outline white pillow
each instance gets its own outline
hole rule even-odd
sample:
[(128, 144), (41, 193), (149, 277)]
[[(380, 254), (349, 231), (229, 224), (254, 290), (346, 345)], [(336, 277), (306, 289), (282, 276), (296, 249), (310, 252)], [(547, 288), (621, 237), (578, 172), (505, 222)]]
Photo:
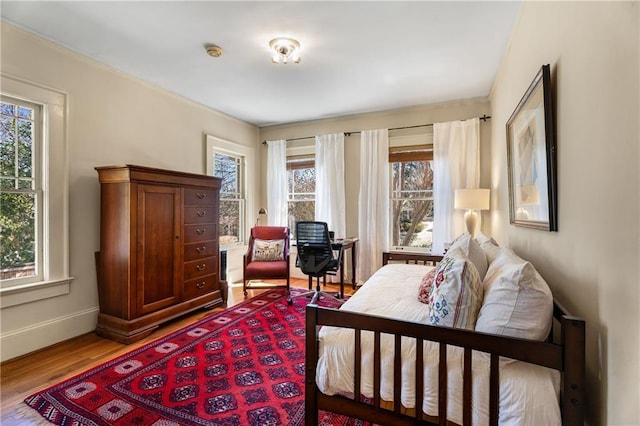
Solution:
[(482, 301), (482, 284), (475, 266), (459, 247), (448, 252), (447, 256), (438, 264), (429, 299), (430, 310), (429, 319), (430, 324), (455, 328), (474, 329), (476, 320)]
[(497, 242), (491, 237), (489, 237), (484, 234), (480, 232), (476, 235), (476, 239), (480, 247), (484, 252), (486, 256), (489, 266), (497, 256), (499, 252), (499, 246)]
[(498, 246), (498, 243), (491, 237), (486, 235), (481, 232), (478, 232), (475, 238), (479, 244), (481, 244), (485, 242), (490, 242), (495, 245)]
[(252, 257), (253, 261), (279, 261), (284, 260), (284, 239), (268, 240), (264, 240), (255, 238), (253, 244), (253, 255)]
[(475, 327), (476, 331), (542, 341), (547, 337), (551, 327), (553, 307), (553, 297), (548, 285), (535, 269), (532, 264), (520, 258), (511, 250), (507, 248), (500, 248), (497, 257), (490, 264), (483, 284), (484, 298)]
[(464, 233), (453, 242), (447, 254), (456, 249), (456, 248), (460, 248), (467, 257), (472, 261), (476, 268), (481, 280), (484, 280), (488, 267), (488, 263), (486, 255), (477, 242), (473, 239), (469, 233)]

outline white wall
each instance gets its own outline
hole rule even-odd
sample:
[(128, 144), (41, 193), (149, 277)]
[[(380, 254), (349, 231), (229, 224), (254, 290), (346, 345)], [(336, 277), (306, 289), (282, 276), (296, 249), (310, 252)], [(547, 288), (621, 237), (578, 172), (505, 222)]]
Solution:
[[(616, 425), (640, 425), (639, 316), (639, 229), (640, 179), (638, 171), (640, 163), (639, 142), (639, 2), (524, 2), (490, 97), (492, 113), (492, 193), (492, 230), (496, 239), (532, 261), (549, 283), (556, 297), (574, 313), (587, 320), (587, 415), (589, 424)], [(554, 91), (558, 163), (558, 233), (552, 233), (509, 226), (506, 157), (505, 123), (541, 65), (551, 64)]]
[(117, 164), (137, 164), (189, 172), (205, 173), (205, 133), (255, 148), (258, 143), (258, 131), (256, 127), (168, 93), (39, 38), (2, 23), (0, 67), (3, 73), (66, 93), (68, 101), (68, 123), (70, 223), (70, 275), (74, 277), (69, 294), (31, 303), (1, 309), (1, 359), (5, 360), (95, 329), (98, 305), (94, 252), (99, 249), (99, 186), (94, 166)]

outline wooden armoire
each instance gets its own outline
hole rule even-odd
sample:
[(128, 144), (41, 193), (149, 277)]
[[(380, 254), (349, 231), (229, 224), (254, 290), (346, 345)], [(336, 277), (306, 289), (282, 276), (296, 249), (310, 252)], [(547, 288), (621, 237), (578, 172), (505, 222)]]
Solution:
[(132, 165), (97, 167), (101, 191), (100, 250), (96, 255), (97, 265), (100, 309), (96, 334), (127, 344), (147, 336), (162, 323), (193, 310), (223, 304), (219, 273), (219, 248), (218, 227), (220, 179), (209, 176)]

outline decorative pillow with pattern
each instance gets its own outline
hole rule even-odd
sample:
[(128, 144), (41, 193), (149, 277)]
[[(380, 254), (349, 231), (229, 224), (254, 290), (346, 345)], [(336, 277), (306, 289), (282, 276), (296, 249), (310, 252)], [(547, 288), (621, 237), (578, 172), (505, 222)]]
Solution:
[(433, 325), (444, 326), (474, 330), (478, 313), (483, 299), (482, 286), (479, 274), (475, 266), (459, 247), (450, 251), (437, 267), (429, 299), (430, 307), (429, 321)]
[(418, 298), (419, 301), (426, 304), (429, 304), (429, 298), (434, 280), (436, 271), (435, 267), (428, 271), (423, 278), (419, 287)]
[(283, 239), (269, 240), (264, 240), (255, 238), (253, 245), (253, 261), (280, 261), (284, 260), (284, 248), (285, 244)]
[(459, 247), (467, 257), (472, 261), (478, 272), (481, 280), (484, 280), (488, 267), (487, 256), (475, 239), (468, 233), (464, 233), (455, 240), (452, 244), (447, 254)]

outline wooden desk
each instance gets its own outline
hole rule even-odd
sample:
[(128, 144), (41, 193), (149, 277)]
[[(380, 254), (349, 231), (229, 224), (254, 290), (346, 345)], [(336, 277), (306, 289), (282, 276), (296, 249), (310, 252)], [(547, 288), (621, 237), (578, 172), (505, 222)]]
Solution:
[[(357, 243), (360, 239), (356, 237), (351, 237), (349, 238), (334, 240), (331, 247), (335, 250), (342, 250), (342, 257), (339, 270), (340, 270), (340, 299), (344, 298), (344, 276), (345, 250), (351, 250), (351, 279), (352, 289), (355, 289), (357, 284), (356, 278), (357, 262)], [(323, 278), (323, 284), (326, 285), (326, 274)]]
[(443, 259), (443, 255), (431, 254), (432, 253), (402, 252), (383, 252), (383, 256), (382, 261), (383, 265), (387, 264), (391, 261), (400, 261), (404, 260), (406, 264), (411, 263), (419, 263), (435, 265)]

